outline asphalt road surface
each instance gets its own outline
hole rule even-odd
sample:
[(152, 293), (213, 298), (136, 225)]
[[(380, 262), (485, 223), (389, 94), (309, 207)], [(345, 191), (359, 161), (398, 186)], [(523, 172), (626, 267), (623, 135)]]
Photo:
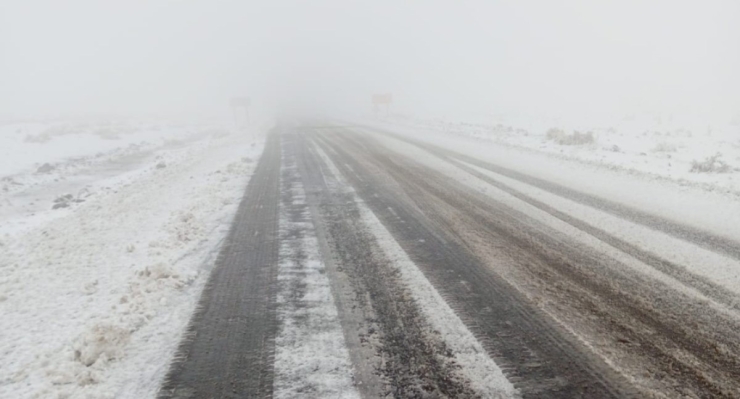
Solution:
[[(736, 261), (740, 256), (740, 244), (629, 207), (522, 174), (476, 158), (380, 130), (327, 124), (290, 122), (275, 128), (239, 208), (233, 227), (160, 394), (161, 398), (273, 397), (274, 369), (275, 338), (281, 329), (281, 319), (275, 309), (279, 261), (278, 209), (287, 194), (285, 180), (295, 179), (305, 189), (305, 208), (315, 229), (351, 363), (355, 389), (363, 397), (496, 397), (462, 375), (449, 345), (431, 328), (420, 303), (414, 300), (396, 266), (361, 216), (363, 206), (373, 213), (515, 387), (517, 395), (525, 398), (740, 397), (740, 299), (736, 294), (656, 254), (515, 188), (510, 179), (685, 241)], [(643, 273), (626, 263), (639, 262), (655, 270), (656, 274)], [(480, 189), (466, 182), (468, 178), (478, 182)], [(527, 208), (511, 206), (515, 200)], [(288, 164), (292, 174), (282, 173)]]

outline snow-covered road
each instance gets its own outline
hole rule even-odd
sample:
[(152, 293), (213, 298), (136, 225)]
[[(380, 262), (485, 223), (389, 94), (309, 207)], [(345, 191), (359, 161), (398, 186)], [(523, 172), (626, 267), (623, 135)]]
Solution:
[[(0, 396), (29, 397), (57, 396), (194, 398), (206, 396), (371, 398), (376, 397), (554, 398), (665, 397), (737, 397), (740, 366), (740, 211), (732, 196), (658, 179), (646, 178), (496, 144), (439, 133), (285, 120), (263, 139), (231, 134), (205, 135), (117, 166), (128, 170), (124, 182), (29, 224), (8, 229), (1, 247), (0, 309), (5, 327), (0, 333), (0, 353), (9, 360), (0, 366)], [(99, 186), (114, 184), (101, 174)]]

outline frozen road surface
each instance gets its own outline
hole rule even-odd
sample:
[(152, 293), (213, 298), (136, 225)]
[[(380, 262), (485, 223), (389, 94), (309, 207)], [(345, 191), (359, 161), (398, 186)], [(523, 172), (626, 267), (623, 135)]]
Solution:
[[(735, 220), (740, 214), (736, 201), (722, 201), (670, 187), (656, 188), (656, 182), (621, 180), (602, 171), (558, 172), (558, 163), (466, 145), (368, 127), (341, 125), (320, 121), (286, 121), (272, 131), (177, 354), (159, 392), (159, 398), (377, 398), (505, 398), (740, 397), (740, 247)], [(662, 193), (659, 207), (651, 190)]]

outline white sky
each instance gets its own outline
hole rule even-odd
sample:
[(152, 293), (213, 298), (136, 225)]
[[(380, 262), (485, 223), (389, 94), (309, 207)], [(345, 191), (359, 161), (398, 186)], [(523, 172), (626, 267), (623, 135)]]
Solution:
[(370, 1), (326, 0), (304, 1), (162, 1), (0, 0), (0, 116), (20, 116), (95, 113), (208, 113), (225, 111), (229, 96), (245, 94), (260, 102), (278, 98), (282, 103), (331, 110), (366, 109), (372, 92), (392, 91), (399, 106), (429, 112), (457, 110), (497, 110), (571, 115), (633, 112), (642, 110), (727, 115), (740, 113), (740, 1), (595, 1), (426, 1), (378, 0)]

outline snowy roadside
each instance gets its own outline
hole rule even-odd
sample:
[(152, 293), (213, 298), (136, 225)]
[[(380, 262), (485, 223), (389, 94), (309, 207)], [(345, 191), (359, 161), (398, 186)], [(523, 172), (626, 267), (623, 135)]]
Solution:
[(199, 142), (202, 146), (209, 140), (229, 133), (220, 123), (204, 123), (196, 125), (167, 125), (152, 123), (102, 123), (92, 124), (56, 122), (52, 123), (25, 123), (7, 124), (0, 126), (0, 234), (15, 234), (67, 214), (69, 209), (94, 197), (108, 194), (149, 172), (156, 167), (163, 167), (185, 155), (187, 149)]
[(79, 168), (99, 162), (119, 152), (159, 147), (191, 141), (195, 137), (216, 133), (227, 134), (228, 130), (219, 122), (204, 122), (197, 124), (164, 123), (120, 121), (77, 122), (65, 121), (55, 122), (32, 122), (0, 124), (0, 177), (24, 176), (36, 173), (38, 179), (48, 176), (55, 178), (59, 169), (68, 170), (72, 167)]
[(466, 120), (424, 119), (391, 117), (384, 120), (364, 120), (365, 123), (392, 128), (421, 131), (433, 131), (437, 133), (535, 152), (556, 158), (575, 161), (593, 166), (687, 185), (740, 197), (740, 124), (736, 122), (713, 126), (688, 120), (680, 121), (657, 120), (648, 118), (636, 118), (609, 124), (592, 122), (575, 125), (556, 120), (527, 119), (519, 121), (508, 121), (491, 117), (476, 121)]
[[(81, 202), (63, 209), (58, 209), (23, 228), (6, 228), (0, 240), (0, 314), (3, 324), (0, 334), (0, 397), (119, 397), (128, 398), (151, 397), (157, 390), (206, 279), (221, 240), (225, 236), (239, 200), (262, 150), (267, 123), (253, 127), (252, 133), (200, 132), (196, 139), (171, 142), (146, 161), (119, 165), (107, 174), (86, 166), (101, 189)], [(14, 219), (26, 219), (36, 217), (28, 212), (19, 216), (16, 211)]]

